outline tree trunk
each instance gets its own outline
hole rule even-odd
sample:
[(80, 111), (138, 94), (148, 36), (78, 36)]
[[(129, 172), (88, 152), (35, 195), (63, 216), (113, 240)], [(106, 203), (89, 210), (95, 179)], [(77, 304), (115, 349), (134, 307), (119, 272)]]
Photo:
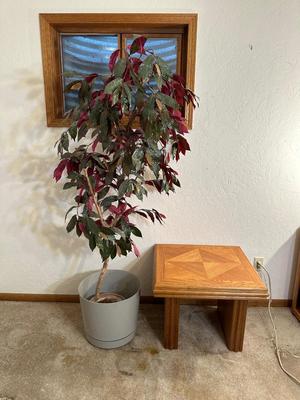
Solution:
[(104, 278), (108, 268), (108, 259), (106, 259), (103, 263), (102, 269), (101, 269), (98, 280), (96, 288), (95, 296), (94, 296), (97, 300), (99, 297), (101, 292), (100, 291), (101, 286), (103, 282)]

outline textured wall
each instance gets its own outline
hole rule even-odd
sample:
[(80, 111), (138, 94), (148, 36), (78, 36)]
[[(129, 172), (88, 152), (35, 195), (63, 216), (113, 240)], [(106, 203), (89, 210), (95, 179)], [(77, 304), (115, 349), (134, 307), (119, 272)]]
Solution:
[(194, 128), (190, 137), (192, 151), (178, 166), (181, 177), (182, 187), (177, 194), (165, 197), (152, 194), (146, 203), (161, 210), (168, 218), (164, 226), (145, 224), (141, 227), (145, 237), (138, 242), (143, 254), (139, 260), (132, 256), (114, 261), (113, 266), (131, 270), (142, 278), (144, 294), (150, 294), (153, 256), (153, 244), (158, 242), (224, 244), (239, 244), (251, 260), (256, 255), (265, 257), (273, 278), (274, 298), (288, 298), (292, 273), (296, 231), (299, 227), (300, 215), (299, 199), (300, 195), (300, 2), (296, 0), (193, 0), (137, 1), (55, 0), (40, 1), (2, 0), (0, 4), (0, 22), (1, 52), (0, 75), (1, 190), (0, 203), (1, 217), (0, 292), (55, 293), (75, 293), (78, 282), (87, 271), (96, 268), (99, 263), (97, 254), (91, 255), (84, 241), (66, 233), (63, 218), (67, 204), (59, 186), (54, 184), (51, 176), (56, 160), (53, 145), (61, 130), (46, 128), (38, 16), (38, 12), (199, 12), (197, 51), (196, 90), (201, 99), (201, 108), (194, 114)]

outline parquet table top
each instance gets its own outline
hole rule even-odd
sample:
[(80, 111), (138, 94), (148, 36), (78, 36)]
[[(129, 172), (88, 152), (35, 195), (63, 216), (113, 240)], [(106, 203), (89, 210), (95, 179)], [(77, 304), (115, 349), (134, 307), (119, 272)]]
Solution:
[(155, 272), (153, 290), (154, 296), (161, 297), (168, 297), (210, 299), (256, 299), (267, 298), (267, 289), (256, 271), (239, 246), (230, 246), (198, 245), (168, 244), (160, 244), (155, 246)]

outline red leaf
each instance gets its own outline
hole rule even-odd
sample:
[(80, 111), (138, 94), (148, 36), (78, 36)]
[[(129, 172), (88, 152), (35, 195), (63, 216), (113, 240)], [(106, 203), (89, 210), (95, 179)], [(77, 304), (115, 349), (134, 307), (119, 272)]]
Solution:
[(137, 52), (141, 54), (145, 54), (145, 52), (144, 45), (147, 40), (145, 37), (141, 36), (137, 38), (132, 42), (132, 43), (130, 47), (130, 54), (133, 54)]
[(79, 222), (78, 224), (79, 228), (81, 231), (82, 232), (86, 231), (85, 230), (85, 225), (83, 223)]
[(77, 123), (77, 127), (80, 128), (80, 127), (84, 122), (88, 120), (88, 113), (86, 112), (82, 112), (79, 119)]
[(171, 94), (171, 90), (170, 86), (166, 81), (165, 85), (162, 86), (161, 91), (163, 94), (169, 95)]
[(116, 206), (112, 205), (109, 207), (109, 211), (115, 214), (118, 214), (118, 208)]
[(99, 138), (96, 138), (93, 143), (92, 146), (92, 151), (95, 152), (95, 150), (97, 146), (97, 145), (99, 142)]
[(184, 105), (185, 101), (184, 102), (185, 91), (184, 87), (180, 84), (176, 82), (175, 81), (173, 88), (174, 86), (174, 96), (178, 104), (183, 105)]
[(113, 71), (116, 61), (119, 56), (120, 52), (119, 48), (118, 50), (115, 51), (111, 54), (109, 62), (109, 68), (111, 72)]
[(102, 101), (105, 99), (106, 95), (103, 90), (102, 92), (101, 90), (101, 93), (99, 95), (99, 100)]
[(182, 114), (180, 110), (174, 110), (173, 108), (171, 115), (174, 119), (180, 119), (184, 118), (182, 116)]
[(73, 171), (78, 171), (78, 164), (70, 160), (69, 159), (66, 166), (67, 168), (67, 174), (69, 174)]
[(183, 85), (185, 85), (185, 81), (184, 77), (181, 76), (177, 74), (173, 74), (172, 79), (182, 84)]
[(92, 74), (91, 74), (85, 77), (85, 79), (87, 83), (91, 83), (95, 78), (99, 76), (98, 74), (94, 73)]
[(188, 133), (188, 129), (185, 122), (186, 122), (184, 118), (179, 110), (172, 110), (172, 111), (170, 114), (171, 117), (177, 122), (178, 128), (177, 130), (181, 133)]
[(94, 99), (98, 97), (98, 95), (99, 97), (101, 92), (99, 91), (93, 91), (92, 95), (92, 99)]
[(184, 122), (180, 121), (177, 121), (178, 127), (178, 131), (181, 133), (188, 133), (188, 129)]
[(123, 81), (126, 82), (127, 82), (131, 81), (130, 70), (129, 64), (128, 66), (127, 64), (125, 71), (123, 75)]
[(126, 210), (126, 203), (120, 202), (119, 201), (118, 207), (117, 207), (113, 205), (112, 204), (109, 208), (109, 211), (117, 215), (122, 215), (123, 213), (125, 217), (126, 216), (129, 215), (123, 212)]
[(124, 217), (126, 217), (132, 213), (135, 213), (136, 205), (135, 207), (131, 207), (126, 210), (123, 214)]
[(57, 183), (59, 181), (66, 166), (69, 160), (65, 159), (63, 160), (61, 160), (57, 167), (55, 169), (53, 175), (53, 179), (54, 177)]
[(133, 58), (132, 56), (131, 61), (133, 65), (133, 69), (135, 73), (138, 73), (138, 70), (141, 63), (142, 65), (142, 60), (138, 58), (134, 57)]
[(111, 216), (108, 216), (107, 220), (106, 218), (106, 222), (108, 225), (112, 225), (110, 224), (112, 223), (114, 219), (113, 216), (109, 215)]
[(88, 211), (91, 212), (93, 211), (93, 204), (94, 206), (93, 196), (90, 196), (86, 204)]
[(131, 243), (133, 248), (134, 254), (137, 256), (135, 257), (140, 257), (141, 254), (138, 248), (133, 241)]

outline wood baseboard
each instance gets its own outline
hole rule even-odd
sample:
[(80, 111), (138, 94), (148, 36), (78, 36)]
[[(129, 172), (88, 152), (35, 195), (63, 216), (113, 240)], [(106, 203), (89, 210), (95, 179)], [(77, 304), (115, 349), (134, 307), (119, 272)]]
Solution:
[[(216, 306), (217, 304), (217, 300), (193, 300), (188, 299), (186, 300), (181, 300), (180, 303), (183, 304), (189, 304), (191, 305), (196, 304), (201, 305)], [(273, 307), (290, 307), (292, 303), (292, 299), (273, 299), (271, 305)], [(259, 300), (249, 300), (248, 302), (248, 306), (251, 307), (267, 307), (268, 305), (268, 300), (266, 299), (261, 299)]]
[(0, 293), (0, 301), (11, 301), (34, 302), (62, 302), (75, 303), (79, 303), (79, 296), (77, 295), (65, 294), (41, 294), (19, 293)]
[[(55, 302), (78, 303), (79, 301), (79, 296), (70, 294), (40, 294), (18, 293), (0, 293), (0, 301), (12, 301), (35, 302)], [(217, 300), (197, 300), (189, 299), (185, 300), (180, 300), (180, 304), (200, 305), (217, 306)], [(141, 296), (140, 300), (141, 304), (163, 304), (163, 298), (158, 298), (151, 296)], [(293, 300), (287, 299), (273, 299), (272, 303), (272, 307), (290, 307)], [(268, 304), (267, 300), (263, 299), (261, 300), (250, 300), (248, 304), (251, 307), (266, 307)]]

